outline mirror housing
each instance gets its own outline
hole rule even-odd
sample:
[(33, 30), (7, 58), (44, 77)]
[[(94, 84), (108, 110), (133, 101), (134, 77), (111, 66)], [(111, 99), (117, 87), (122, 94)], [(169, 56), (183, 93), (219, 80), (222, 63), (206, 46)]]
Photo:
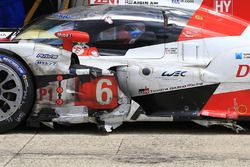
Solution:
[(63, 40), (63, 47), (65, 50), (72, 51), (72, 43), (75, 42), (79, 42), (86, 43), (90, 41), (90, 38), (88, 33), (86, 32), (77, 31), (71, 30), (65, 30), (67, 31), (63, 31), (57, 32), (56, 31), (55, 36)]

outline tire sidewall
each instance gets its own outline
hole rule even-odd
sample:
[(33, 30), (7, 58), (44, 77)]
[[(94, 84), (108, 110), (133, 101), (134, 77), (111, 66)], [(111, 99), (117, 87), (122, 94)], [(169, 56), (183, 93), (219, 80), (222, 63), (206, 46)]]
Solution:
[(23, 90), (23, 94), (21, 102), (18, 107), (18, 108), (14, 114), (6, 120), (0, 121), (0, 133), (6, 132), (14, 128), (22, 122), (26, 117), (31, 110), (34, 102), (34, 88), (31, 76), (28, 70), (27, 69), (19, 60), (8, 54), (4, 54), (0, 53), (0, 63), (2, 63), (6, 65), (17, 73), (21, 82)]

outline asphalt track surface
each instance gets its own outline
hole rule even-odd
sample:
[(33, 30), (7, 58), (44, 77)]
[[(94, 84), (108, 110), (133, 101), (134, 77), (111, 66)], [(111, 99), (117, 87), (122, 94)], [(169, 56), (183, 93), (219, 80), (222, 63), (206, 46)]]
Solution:
[[(97, 131), (95, 125), (87, 124), (71, 126), (59, 126), (54, 130), (44, 127), (37, 129), (33, 129), (21, 127), (9, 133), (0, 135), (0, 166), (9, 167), (13, 166), (38, 167), (42, 166), (47, 167), (59, 166), (62, 167), (74, 166), (89, 167), (93, 166), (102, 167), (156, 167), (179, 166), (183, 167), (192, 166), (209, 166), (213, 167), (218, 166), (250, 166), (250, 131), (238, 134), (228, 129), (221, 127), (214, 127), (208, 128), (202, 127), (193, 123), (152, 123), (127, 123), (110, 134), (102, 134)], [(244, 123), (245, 128), (250, 129), (250, 123)]]

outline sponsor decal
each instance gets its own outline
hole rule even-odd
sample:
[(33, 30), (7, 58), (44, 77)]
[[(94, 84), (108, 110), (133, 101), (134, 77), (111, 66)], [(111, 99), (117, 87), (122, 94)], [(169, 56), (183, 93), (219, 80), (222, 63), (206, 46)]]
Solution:
[(72, 52), (77, 54), (78, 56), (84, 54), (84, 46), (82, 45), (78, 44), (74, 46), (73, 45)]
[(0, 33), (0, 38), (6, 38), (7, 37), (6, 33)]
[(235, 53), (235, 59), (242, 59), (243, 55), (242, 53)]
[(180, 0), (172, 0), (172, 3), (176, 4), (180, 4)]
[(176, 48), (166, 48), (165, 51), (166, 49), (166, 54), (177, 54), (178, 53), (178, 49)]
[(12, 32), (8, 32), (10, 31), (6, 32), (0, 32), (0, 39), (4, 39), (9, 36)]
[(91, 4), (94, 5), (92, 4), (96, 5), (101, 4), (105, 4), (118, 5), (119, 4), (119, 0), (93, 0), (89, 1), (89, 4)]
[(75, 105), (78, 106), (84, 106), (88, 107), (92, 109), (113, 109), (117, 107), (118, 103), (118, 84), (116, 81), (115, 77), (111, 76), (107, 76), (103, 77), (99, 77), (88, 82), (79, 80), (76, 84), (78, 88), (77, 89), (79, 93), (77, 95), (75, 101)]
[(145, 88), (139, 89), (139, 94), (149, 94), (151, 92), (149, 88), (147, 86), (143, 87)]
[(242, 115), (246, 114), (248, 110), (246, 105), (239, 105), (238, 108), (238, 113)]
[(23, 76), (25, 73), (26, 75), (26, 73), (22, 66), (20, 65), (14, 60), (8, 57), (1, 55), (0, 56), (0, 62), (6, 62), (13, 66), (15, 68), (16, 68), (19, 75), (19, 76)]
[(0, 33), (0, 37), (5, 37), (8, 36), (4, 33)]
[(192, 84), (188, 84), (179, 86), (173, 86), (168, 89), (170, 90), (176, 90), (180, 89), (189, 88), (201, 86), (203, 86), (203, 83), (190, 83)]
[(136, 5), (158, 5), (159, 2), (157, 1), (152, 1), (138, 0), (125, 0), (125, 4), (128, 4), (133, 5), (131, 4)]
[(60, 38), (68, 38), (72, 37), (72, 34), (70, 33), (63, 33), (59, 32), (55, 34)]
[(178, 48), (166, 48), (165, 50), (166, 54), (172, 54), (177, 55), (178, 53)]
[(235, 53), (235, 59), (249, 59), (250, 57), (250, 53)]
[(225, 13), (231, 14), (232, 16), (233, 12), (233, 0), (214, 0), (214, 8), (216, 12)]
[(198, 20), (203, 20), (203, 16), (201, 15), (195, 15), (195, 19)]
[(200, 31), (192, 30), (184, 30), (183, 35), (188, 38), (193, 38), (199, 35), (200, 35)]
[(194, 0), (172, 0), (172, 4), (176, 4), (187, 3), (194, 3)]
[(22, 112), (15, 118), (14, 118), (17, 122), (21, 122), (23, 120), (23, 116), (24, 118), (26, 114), (23, 112)]
[(14, 121), (12, 117), (10, 117), (6, 120), (8, 123), (12, 123)]
[(242, 115), (246, 114), (248, 111), (248, 109), (246, 105), (242, 104), (238, 104), (237, 100), (235, 97), (233, 100), (233, 106), (228, 108), (227, 110), (230, 112), (231, 111), (237, 112), (238, 113)]
[(48, 54), (39, 53), (36, 57), (38, 58), (47, 59), (57, 59), (58, 57), (58, 55)]
[(40, 101), (43, 101), (45, 99), (49, 99), (50, 102), (54, 101), (53, 100), (54, 93), (53, 92), (53, 88), (51, 87), (47, 87), (45, 88), (40, 88), (38, 92), (38, 96)]
[(250, 53), (243, 53), (243, 58), (246, 59), (250, 58)]
[(54, 66), (58, 63), (57, 62), (51, 61), (42, 60), (38, 60), (34, 63), (38, 65), (49, 66)]
[(178, 71), (170, 72), (166, 71), (164, 72), (163, 72), (161, 76), (172, 77), (170, 76), (179, 77), (185, 77), (187, 72), (188, 71)]
[(169, 88), (163, 88), (161, 89), (151, 90), (151, 93), (157, 93), (167, 91), (169, 91)]
[(243, 64), (239, 65), (236, 75), (237, 78), (244, 77), (245, 77), (249, 74), (250, 70), (250, 66), (246, 64)]
[(177, 86), (174, 86), (167, 88), (158, 89), (154, 90), (150, 90), (150, 93), (158, 93), (166, 91), (170, 91), (182, 89), (190, 88), (194, 87), (203, 86), (203, 83), (197, 83), (191, 84), (193, 83), (189, 84)]
[(64, 79), (62, 75), (58, 74), (60, 75), (57, 75), (56, 79), (58, 82), (59, 83), (52, 86), (50, 84), (49, 86), (38, 89), (37, 93), (38, 95), (37, 97), (39, 101), (43, 101), (44, 103), (48, 103), (49, 101), (49, 104), (63, 105), (64, 102), (62, 98), (62, 95), (64, 91), (64, 89), (62, 85), (63, 79)]
[(53, 16), (61, 19), (78, 19), (81, 17), (77, 16), (73, 16), (68, 14), (62, 13), (55, 13), (57, 14), (53, 14)]

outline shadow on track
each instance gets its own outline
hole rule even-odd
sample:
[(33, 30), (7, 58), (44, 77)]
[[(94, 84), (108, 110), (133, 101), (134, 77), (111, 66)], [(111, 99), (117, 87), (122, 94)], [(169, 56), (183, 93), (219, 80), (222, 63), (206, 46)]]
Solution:
[[(108, 135), (117, 134), (197, 134), (204, 135), (208, 134), (219, 135), (223, 134), (224, 135), (231, 135), (233, 134), (238, 135), (237, 133), (230, 129), (220, 126), (214, 126), (207, 128), (196, 124), (191, 122), (139, 122), (135, 123), (125, 123), (121, 126), (114, 130)], [(39, 128), (28, 128), (23, 125), (8, 133), (12, 134), (19, 133), (30, 134), (34, 133), (45, 134), (83, 134), (104, 135), (108, 134), (98, 131), (98, 130), (95, 124), (82, 124), (66, 126), (67, 125), (59, 125), (55, 124), (55, 128), (52, 129), (43, 125)], [(239, 124), (248, 130), (246, 132), (242, 132), (238, 134), (250, 135), (250, 132), (250, 123), (244, 122)]]

